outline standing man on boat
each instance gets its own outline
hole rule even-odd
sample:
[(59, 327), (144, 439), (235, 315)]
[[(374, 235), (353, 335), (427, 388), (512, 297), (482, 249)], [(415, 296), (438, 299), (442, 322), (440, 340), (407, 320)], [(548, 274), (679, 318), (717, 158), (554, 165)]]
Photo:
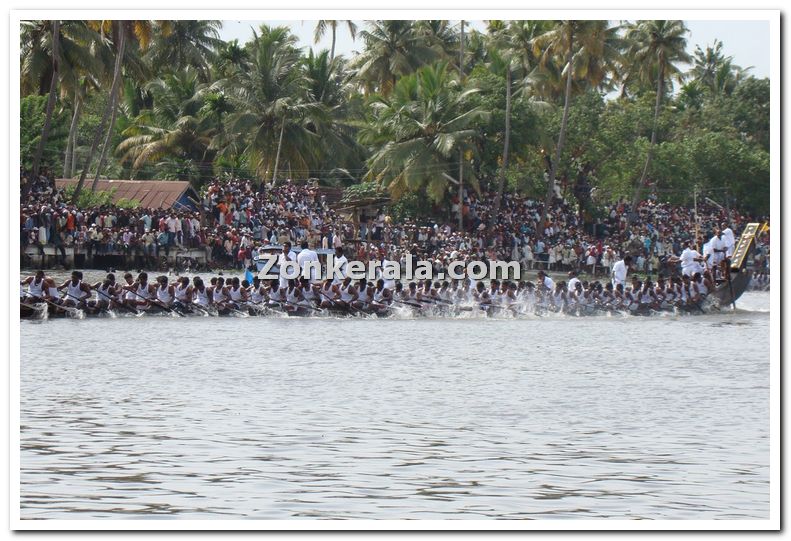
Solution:
[(730, 258), (733, 254), (735, 246), (735, 236), (733, 230), (729, 226), (727, 222), (722, 222), (721, 225), (722, 238), (725, 243), (726, 248), (726, 252), (725, 254), (726, 258)]
[(717, 229), (714, 235), (709, 241), (713, 254), (713, 262), (716, 267), (726, 258), (727, 246), (722, 234), (721, 230)]
[(614, 264), (612, 270), (612, 281), (613, 287), (617, 288), (618, 284), (625, 288), (627, 275), (632, 262), (632, 256), (626, 255), (625, 257)]
[(681, 264), (682, 275), (687, 276), (691, 276), (698, 272), (702, 272), (702, 267), (700, 263), (703, 262), (703, 258), (699, 252), (693, 248), (691, 242), (687, 241), (684, 246), (686, 246), (678, 259)]
[(297, 262), (297, 257), (295, 252), (291, 249), (292, 247), (291, 242), (288, 241), (284, 242), (282, 251), (278, 258), (278, 265), (280, 270), (279, 281), (279, 289), (285, 290), (288, 286), (288, 279), (285, 278), (283, 274), (286, 261), (292, 261)]
[[(312, 261), (319, 261), (317, 252), (309, 248), (309, 244), (307, 240), (303, 240), (301, 244), (301, 250), (296, 259), (302, 272), (304, 272), (305, 266)], [(318, 279), (317, 270), (311, 267), (309, 278), (310, 283), (315, 283)]]

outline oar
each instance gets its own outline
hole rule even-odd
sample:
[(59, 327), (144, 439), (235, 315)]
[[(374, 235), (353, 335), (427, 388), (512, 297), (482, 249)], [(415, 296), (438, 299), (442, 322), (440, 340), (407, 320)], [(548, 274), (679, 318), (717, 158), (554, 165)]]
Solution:
[(65, 294), (66, 296), (71, 298), (78, 302), (79, 304), (83, 304), (85, 303), (85, 299), (78, 298), (66, 292)]
[[(111, 305), (113, 304), (118, 305), (122, 307), (126, 310), (131, 312), (137, 316), (141, 315), (141, 312), (138, 311), (127, 306), (122, 303), (118, 303), (116, 300), (111, 297), (107, 297), (106, 295), (98, 294), (98, 300), (102, 300), (101, 297), (105, 295), (108, 306), (106, 311), (111, 311), (112, 309)], [(91, 289), (96, 289), (98, 293), (98, 288), (94, 288), (94, 287), (90, 285)]]
[(415, 303), (397, 300), (395, 299), (392, 301), (401, 304), (418, 308), (423, 308), (423, 305)]
[(421, 300), (420, 302), (429, 302), (442, 303), (446, 304), (453, 305), (454, 303), (438, 297), (430, 296), (431, 297), (426, 297), (425, 300)]
[(249, 317), (249, 313), (243, 312), (228, 305), (230, 303), (234, 301), (229, 301), (225, 303), (217, 303), (222, 305), (223, 307), (224, 308), (230, 310), (230, 311), (240, 315), (242, 317)]
[(21, 301), (20, 300), (20, 304), (22, 307), (26, 307), (36, 311), (39, 311), (41, 308), (34, 305), (27, 304)]
[(204, 307), (201, 305), (193, 302), (192, 304), (191, 302), (191, 308), (199, 310), (199, 311), (208, 316), (212, 316), (215, 315), (208, 308)]
[[(65, 294), (66, 296), (71, 298), (78, 302), (79, 304), (83, 304), (86, 310), (89, 310), (90, 313), (98, 313), (103, 310), (99, 309), (94, 312), (93, 312), (87, 304), (85, 299), (81, 299), (74, 296), (66, 292)], [(109, 311), (109, 306), (108, 309)]]
[(170, 313), (174, 313), (181, 317), (186, 317), (182, 313), (172, 309), (154, 299), (147, 299), (141, 295), (137, 294), (135, 291), (129, 290), (129, 291), (138, 297), (165, 310)]
[[(493, 303), (489, 302), (490, 303), (481, 303), (480, 306), (481, 309), (486, 309), (483, 307), (492, 307), (504, 310), (511, 310), (511, 305), (507, 306)], [(512, 310), (515, 314), (522, 315), (529, 315), (528, 313), (520, 310)]]
[(263, 301), (255, 302), (251, 301), (247, 301), (248, 306), (256, 307), (255, 308), (255, 309), (259, 314), (263, 314), (267, 308), (267, 306)]
[(81, 311), (77, 308), (73, 308), (61, 305), (48, 300), (42, 297), (35, 297), (59, 309), (61, 309), (67, 311), (72, 314), (76, 314)]
[(122, 302), (118, 302), (114, 300), (113, 299), (113, 304), (122, 308), (132, 313), (136, 316), (141, 316), (145, 313), (141, 311), (139, 311), (135, 308), (130, 307), (125, 304)]
[[(333, 305), (338, 306), (336, 300), (331, 298), (322, 291), (320, 291), (321, 296), (322, 295), (333, 304)], [(355, 310), (356, 312), (356, 310), (349, 302), (344, 308), (350, 311)]]
[(284, 302), (290, 305), (294, 306), (298, 308), (303, 308), (307, 309), (312, 310), (315, 312), (321, 313), (325, 313), (326, 311), (322, 309), (316, 308), (311, 306), (294, 303), (287, 301), (281, 301)]
[(696, 302), (691, 302), (692, 305), (699, 310), (702, 314), (706, 314), (706, 313), (702, 308), (701, 306), (702, 300), (695, 303)]

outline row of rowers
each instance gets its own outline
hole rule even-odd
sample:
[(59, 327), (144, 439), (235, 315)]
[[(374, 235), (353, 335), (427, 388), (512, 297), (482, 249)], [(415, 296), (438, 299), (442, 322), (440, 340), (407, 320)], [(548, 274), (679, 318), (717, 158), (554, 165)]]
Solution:
[(533, 307), (542, 307), (557, 311), (573, 309), (592, 310), (610, 309), (619, 310), (662, 309), (698, 306), (714, 288), (710, 273), (666, 279), (661, 277), (655, 282), (634, 278), (629, 285), (582, 281), (572, 272), (568, 281), (554, 281), (541, 270), (536, 282), (491, 280), (488, 284), (470, 279), (438, 282), (429, 280), (408, 283), (405, 288), (401, 281), (353, 281), (348, 277), (339, 283), (329, 279), (321, 283), (311, 283), (306, 280), (289, 280), (286, 287), (280, 287), (277, 280), (265, 282), (255, 277), (251, 283), (236, 277), (226, 280), (222, 276), (211, 278), (208, 284), (200, 277), (181, 277), (172, 284), (166, 276), (158, 276), (155, 283), (150, 283), (146, 272), (140, 272), (136, 279), (130, 272), (124, 275), (124, 284), (117, 283), (114, 274), (108, 274), (105, 279), (92, 285), (83, 282), (81, 271), (74, 271), (70, 279), (59, 286), (40, 271), (20, 282), (28, 288), (20, 293), (23, 302), (46, 302), (94, 310), (111, 309), (121, 304), (141, 311), (153, 306), (181, 309), (193, 306), (237, 309), (254, 306), (267, 306), (290, 310), (310, 308), (350, 309), (374, 313), (389, 308), (393, 303), (416, 307), (443, 305), (512, 307), (518, 310)]

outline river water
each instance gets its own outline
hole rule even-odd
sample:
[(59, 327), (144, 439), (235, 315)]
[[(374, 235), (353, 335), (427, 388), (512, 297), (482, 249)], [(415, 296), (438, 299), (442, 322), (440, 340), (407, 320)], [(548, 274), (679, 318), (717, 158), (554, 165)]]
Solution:
[(21, 322), (21, 516), (25, 519), (60, 518), (283, 519), (306, 518), (411, 519), (569, 519), (574, 518), (769, 519), (769, 293), (745, 292), (737, 311), (703, 316), (498, 319), (368, 319), (188, 318), (155, 317)]

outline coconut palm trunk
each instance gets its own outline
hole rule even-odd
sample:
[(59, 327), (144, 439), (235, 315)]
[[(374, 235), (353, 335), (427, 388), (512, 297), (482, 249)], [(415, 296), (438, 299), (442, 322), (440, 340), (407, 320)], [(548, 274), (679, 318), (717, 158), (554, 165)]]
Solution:
[[(463, 149), (459, 149), (459, 167), (458, 190), (458, 202), (459, 206), (458, 213), (458, 228), (460, 232), (463, 230), (463, 211), (464, 207), (463, 200), (464, 191), (463, 184), (464, 180), (463, 171), (463, 162), (464, 154)], [(465, 20), (460, 20), (460, 39), (459, 62), (459, 67), (460, 81), (463, 79), (464, 73), (463, 69), (464, 65), (463, 61), (464, 57), (464, 30)]]
[(49, 91), (45, 119), (40, 139), (33, 159), (32, 170), (34, 178), (38, 176), (42, 155), (50, 132), (52, 116), (55, 103), (57, 82), (58, 78), (58, 48), (60, 36), (60, 21), (57, 20), (53, 22), (52, 52), (52, 61), (53, 69)]
[(112, 97), (112, 109), (110, 121), (107, 129), (102, 151), (98, 165), (97, 164), (96, 174), (91, 187), (91, 192), (95, 192), (97, 188), (99, 179), (103, 169), (110, 144), (118, 109), (117, 104), (119, 92), (116, 91)]
[(546, 198), (541, 221), (541, 231), (539, 234), (543, 235), (544, 226), (548, 212), (554, 196), (555, 181), (562, 151), (565, 141), (570, 104), (570, 97), (572, 88), (573, 58), (573, 32), (569, 39), (569, 49), (567, 55), (567, 77), (564, 101), (564, 107), (558, 141), (556, 149), (555, 158), (551, 166)]
[(658, 120), (660, 112), (661, 100), (664, 88), (664, 66), (663, 59), (660, 59), (660, 70), (657, 85), (657, 92), (655, 104), (655, 111), (653, 123), (651, 139), (645, 163), (639, 180), (635, 188), (631, 204), (629, 220), (631, 222), (636, 213), (638, 204), (639, 204), (643, 188), (656, 143)]
[(512, 76), (510, 64), (506, 67), (506, 97), (505, 120), (504, 149), (503, 147), (502, 162), (498, 182), (498, 189), (494, 205), (494, 211), (492, 217), (493, 221), (497, 215), (498, 215), (504, 191), (506, 175), (506, 170), (508, 166), (510, 141), (511, 123), (511, 107), (512, 95), (511, 90)]
[(336, 25), (337, 27), (336, 21), (332, 21), (331, 25), (332, 33), (331, 51), (330, 56), (330, 61), (331, 63), (334, 59), (335, 54), (336, 38)]
[(64, 178), (72, 178), (74, 166), (73, 165), (74, 150), (76, 145), (76, 135), (79, 118), (81, 113), (82, 103), (78, 91), (75, 96), (74, 109), (69, 131), (64, 161), (63, 174)]
[(108, 103), (100, 123), (95, 132), (91, 147), (72, 198), (72, 203), (76, 203), (82, 190), (86, 177), (96, 151), (101, 136), (104, 131), (104, 127), (113, 111), (115, 103), (114, 95), (118, 92), (121, 76), (121, 69), (126, 40), (126, 31), (122, 24), (120, 28), (119, 46), (114, 69), (113, 81), (111, 87)]
[(282, 120), (280, 133), (273, 171), (272, 183), (274, 187), (276, 183), (276, 179), (278, 170), (279, 161), (282, 145), (285, 123), (285, 115)]

